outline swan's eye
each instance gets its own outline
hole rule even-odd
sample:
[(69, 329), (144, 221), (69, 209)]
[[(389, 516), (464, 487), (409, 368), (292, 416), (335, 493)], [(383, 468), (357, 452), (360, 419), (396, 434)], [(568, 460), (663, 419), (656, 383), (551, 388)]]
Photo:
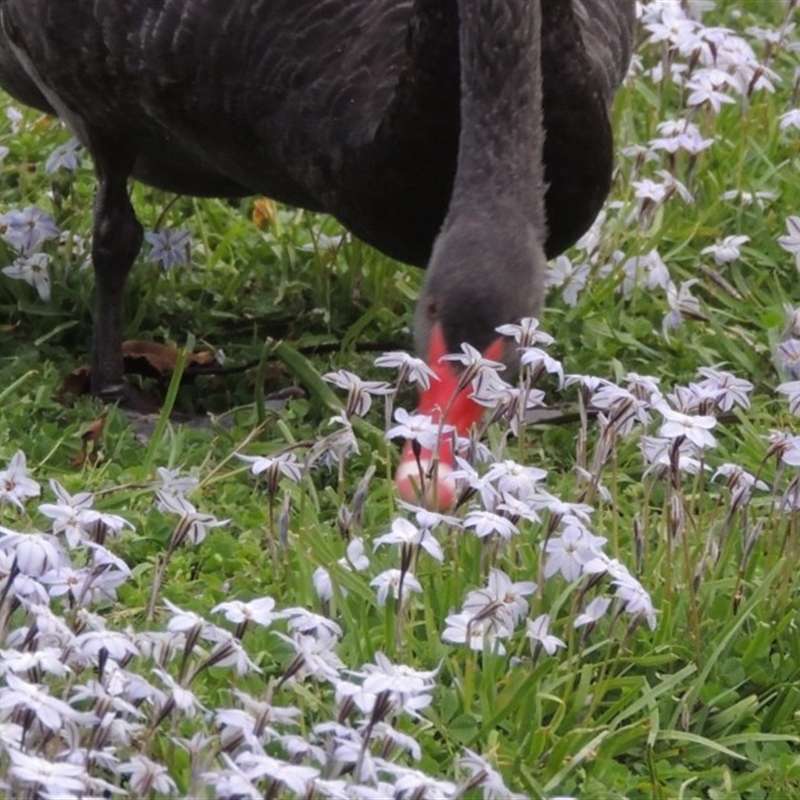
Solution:
[(429, 298), (426, 304), (426, 309), (428, 316), (432, 319), (436, 317), (438, 309), (435, 299)]

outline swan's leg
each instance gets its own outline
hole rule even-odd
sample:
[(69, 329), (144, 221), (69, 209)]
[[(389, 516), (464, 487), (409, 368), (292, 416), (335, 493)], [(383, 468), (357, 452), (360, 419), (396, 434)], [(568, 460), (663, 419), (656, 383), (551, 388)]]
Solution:
[(143, 231), (129, 200), (127, 183), (135, 158), (135, 154), (105, 139), (101, 142), (91, 141), (97, 177), (92, 248), (92, 258), (95, 277), (95, 307), (92, 349), (91, 389), (93, 394), (109, 401), (121, 399), (125, 393), (122, 341), (123, 291), (127, 277), (142, 245)]

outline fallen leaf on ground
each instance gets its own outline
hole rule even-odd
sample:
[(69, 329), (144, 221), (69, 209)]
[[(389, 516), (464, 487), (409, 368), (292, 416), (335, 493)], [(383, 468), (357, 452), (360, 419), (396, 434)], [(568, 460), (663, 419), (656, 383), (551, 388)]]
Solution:
[(82, 450), (71, 462), (74, 467), (82, 468), (87, 462), (92, 465), (96, 464), (99, 458), (99, 450), (100, 442), (104, 429), (107, 416), (107, 409), (104, 409), (99, 416), (92, 421), (80, 434), (82, 442)]
[[(128, 340), (123, 343), (122, 348), (126, 374), (133, 374), (160, 379), (168, 379), (174, 371), (180, 352), (179, 348), (155, 342), (139, 340)], [(71, 371), (62, 381), (59, 397), (62, 401), (90, 393), (91, 369), (87, 363)], [(203, 367), (216, 364), (214, 351), (199, 351), (192, 354), (187, 358), (186, 367)]]

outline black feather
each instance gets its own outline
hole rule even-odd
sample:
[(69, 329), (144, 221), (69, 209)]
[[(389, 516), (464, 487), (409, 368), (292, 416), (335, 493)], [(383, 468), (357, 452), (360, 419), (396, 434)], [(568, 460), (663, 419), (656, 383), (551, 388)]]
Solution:
[[(121, 386), (121, 289), (141, 241), (141, 229), (128, 202), (125, 184), (130, 176), (159, 187), (186, 194), (231, 196), (263, 193), (287, 203), (332, 213), (362, 239), (394, 258), (425, 266), (440, 232), (444, 228), (424, 302), (437, 307), (448, 302), (482, 309), (473, 322), (441, 320), (451, 347), (462, 336), (484, 345), (493, 324), (539, 308), (542, 252), (551, 257), (576, 240), (588, 227), (607, 194), (612, 169), (608, 107), (630, 59), (634, 0), (55, 0), (0, 0), (0, 84), (21, 101), (62, 117), (94, 156), (99, 182), (93, 254), (98, 285), (93, 390), (112, 393)], [(425, 348), (427, 326), (418, 323), (419, 346)], [(470, 262), (469, 249), (488, 263)], [(484, 237), (480, 225), (493, 229)]]

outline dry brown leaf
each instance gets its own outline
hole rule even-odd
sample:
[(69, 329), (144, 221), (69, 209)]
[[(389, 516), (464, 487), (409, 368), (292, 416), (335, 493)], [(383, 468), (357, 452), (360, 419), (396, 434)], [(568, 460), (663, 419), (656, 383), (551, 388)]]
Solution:
[(104, 409), (99, 416), (88, 425), (79, 435), (86, 446), (91, 443), (97, 443), (103, 432), (107, 416), (107, 409)]
[(91, 460), (84, 447), (75, 457), (71, 459), (70, 466), (72, 466), (79, 470), (83, 468), (88, 460), (90, 464), (94, 465), (97, 459)]
[(268, 228), (277, 216), (277, 208), (275, 202), (268, 198), (261, 197), (254, 201), (253, 210), (251, 216), (253, 223), (261, 230)]
[(88, 364), (84, 364), (72, 371), (64, 377), (58, 396), (59, 401), (70, 404), (74, 398), (89, 393), (90, 389), (90, 368)]
[[(156, 342), (139, 340), (128, 340), (123, 343), (122, 347), (126, 373), (161, 379), (168, 379), (174, 371), (180, 352), (177, 348)], [(63, 379), (59, 395), (60, 400), (67, 402), (72, 398), (90, 393), (91, 371), (90, 365), (84, 364), (73, 370)], [(203, 367), (216, 363), (213, 351), (198, 351), (187, 358), (186, 367), (198, 366)]]
[[(169, 377), (174, 370), (180, 353), (179, 349), (171, 346), (150, 341), (128, 340), (122, 344), (123, 356), (127, 372), (148, 376), (162, 378)], [(200, 351), (190, 355), (186, 362), (186, 366), (206, 366), (215, 362), (214, 353), (210, 351)]]
[(82, 441), (82, 448), (80, 453), (72, 460), (71, 464), (78, 468), (82, 468), (87, 462), (92, 465), (96, 464), (100, 456), (99, 448), (101, 439), (104, 429), (107, 416), (107, 409), (105, 409), (79, 434)]

